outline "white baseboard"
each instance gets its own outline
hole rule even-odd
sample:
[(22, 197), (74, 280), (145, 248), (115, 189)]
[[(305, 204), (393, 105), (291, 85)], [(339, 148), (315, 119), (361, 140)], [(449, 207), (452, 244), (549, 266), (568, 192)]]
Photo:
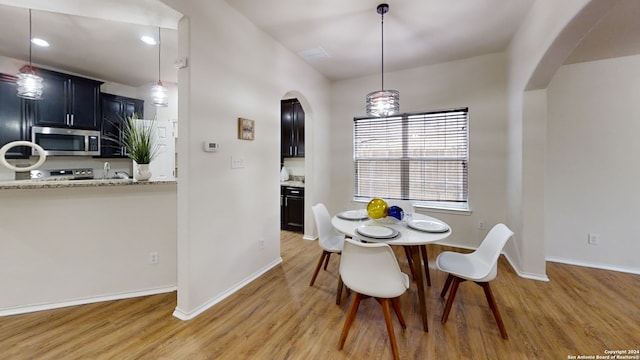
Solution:
[[(546, 274), (537, 274), (525, 272), (521, 270), (515, 261), (506, 253), (502, 252), (505, 257), (517, 275), (523, 278), (541, 281), (550, 281)], [(478, 248), (465, 245), (456, 244), (444, 242), (437, 242), (438, 245), (448, 246), (466, 249), (471, 250), (475, 250)]]
[(26, 306), (22, 306), (14, 308), (0, 310), (0, 316), (6, 316), (54, 309), (100, 302), (118, 300), (136, 297), (139, 297), (176, 291), (177, 287), (175, 286), (167, 286), (169, 287), (164, 287), (137, 291), (94, 297), (79, 299), (50, 303)]
[(282, 258), (280, 257), (255, 273), (245, 279), (223, 293), (200, 306), (192, 311), (188, 312), (176, 307), (173, 313), (173, 316), (181, 320), (191, 320), (203, 312), (230, 296), (254, 280), (258, 278), (273, 268), (282, 263)]
[(306, 235), (306, 233), (303, 237), (304, 240), (313, 241), (318, 239), (318, 237), (316, 236)]
[(522, 271), (517, 265), (515, 261), (512, 260), (510, 256), (506, 253), (501, 253), (503, 254), (513, 269), (520, 277), (539, 281), (543, 281), (547, 282), (550, 281), (550, 280), (546, 274), (538, 274), (526, 272)]
[(432, 244), (436, 245), (440, 245), (445, 246), (458, 248), (470, 250), (476, 250), (477, 248), (475, 247), (453, 243), (448, 242), (444, 241), (439, 241)]
[(577, 260), (561, 258), (557, 257), (546, 257), (546, 260), (552, 262), (585, 267), (614, 271), (633, 274), (640, 275), (640, 268), (635, 268), (625, 267), (612, 265), (600, 264), (591, 263)]
[[(546, 257), (545, 261), (592, 268), (628, 273), (638, 275), (640, 275), (640, 269), (620, 266), (593, 263), (571, 259), (568, 259), (556, 257)], [(518, 267), (516, 262), (507, 254), (503, 252), (503, 254), (514, 270), (520, 277), (530, 279), (542, 281), (551, 281), (546, 274), (537, 274), (524, 272)], [(464, 245), (443, 242), (439, 242), (435, 244), (446, 246), (475, 250), (476, 248)]]

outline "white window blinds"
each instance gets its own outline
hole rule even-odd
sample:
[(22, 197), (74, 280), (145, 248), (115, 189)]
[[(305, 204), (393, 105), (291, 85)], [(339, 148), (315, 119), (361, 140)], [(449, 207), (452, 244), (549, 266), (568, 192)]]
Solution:
[(354, 129), (355, 198), (360, 199), (378, 197), (383, 198), (412, 200), (418, 205), (447, 208), (468, 209), (468, 108), (400, 115), (386, 118), (354, 118)]

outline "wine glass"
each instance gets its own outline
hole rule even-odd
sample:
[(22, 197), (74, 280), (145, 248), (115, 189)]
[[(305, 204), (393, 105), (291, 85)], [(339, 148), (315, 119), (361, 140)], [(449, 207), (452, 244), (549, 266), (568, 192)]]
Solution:
[(413, 212), (409, 211), (405, 211), (403, 220), (404, 220), (406, 224), (410, 224), (413, 219)]

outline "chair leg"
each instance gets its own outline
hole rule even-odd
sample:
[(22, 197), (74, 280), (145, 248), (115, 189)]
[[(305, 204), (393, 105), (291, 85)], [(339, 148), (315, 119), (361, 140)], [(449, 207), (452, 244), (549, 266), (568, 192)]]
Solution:
[(431, 284), (430, 273), (428, 261), (428, 256), (427, 252), (426, 245), (421, 245), (420, 248), (424, 264), (425, 273), (427, 284), (430, 288)]
[(386, 325), (388, 333), (394, 359), (399, 359), (399, 353), (394, 331), (391, 316), (389, 304), (389, 299), (384, 298), (380, 300), (380, 304), (381, 303), (384, 315)]
[(447, 321), (457, 290), (458, 286), (462, 279), (458, 277), (454, 276), (453, 277), (452, 284), (448, 299), (445, 307), (441, 321), (443, 324)]
[(412, 260), (411, 249), (409, 246), (403, 246), (408, 263), (413, 280), (414, 278), (415, 280), (415, 276), (413, 264)]
[(338, 275), (338, 284), (336, 300), (336, 304), (339, 305), (341, 304), (342, 291), (343, 287), (343, 283), (340, 275)]
[(406, 329), (406, 324), (400, 309), (399, 304), (399, 299), (397, 298), (392, 298), (391, 301), (391, 303), (400, 323), (402, 328), (405, 329)]
[(310, 284), (310, 286), (314, 286), (313, 285), (324, 260), (328, 253), (327, 251), (323, 250), (323, 252), (320, 258), (313, 275)]
[(482, 283), (478, 283), (483, 289), (488, 302), (498, 326), (502, 337), (505, 339), (508, 339), (508, 335), (505, 328), (496, 303), (489, 284), (487, 281)]
[(444, 298), (446, 295), (447, 291), (448, 291), (450, 286), (453, 279), (453, 275), (449, 274), (448, 275), (444, 285), (440, 295), (441, 298)]
[(325, 251), (327, 255), (325, 258), (324, 269), (326, 272), (327, 268), (331, 254), (332, 253), (328, 252)]
[(355, 294), (352, 300), (343, 328), (342, 332), (339, 339), (338, 349), (342, 351), (347, 336), (354, 319), (359, 306), (360, 301), (364, 296), (359, 293), (355, 292)]

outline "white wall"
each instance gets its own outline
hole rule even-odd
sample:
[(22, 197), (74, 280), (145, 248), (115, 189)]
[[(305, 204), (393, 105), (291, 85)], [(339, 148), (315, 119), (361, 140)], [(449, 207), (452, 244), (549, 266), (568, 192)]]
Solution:
[[(280, 101), (286, 93), (298, 93), (304, 95), (306, 120), (306, 166), (312, 167), (315, 152), (330, 140), (318, 137), (314, 130), (329, 118), (328, 82), (299, 58), (281, 46), (223, 1), (189, 2), (165, 0), (167, 4), (186, 15), (179, 25), (179, 56), (188, 57), (189, 67), (179, 70), (179, 118), (178, 161), (180, 165), (180, 177), (178, 185), (178, 301), (176, 317), (191, 318), (222, 299), (242, 285), (280, 261), (279, 201), (280, 141)], [(237, 140), (237, 121), (239, 117), (255, 120), (255, 141)], [(306, 203), (313, 202), (315, 185), (320, 181), (306, 171)], [(215, 153), (204, 153), (201, 143), (206, 140), (217, 141), (221, 149)], [(244, 158), (245, 168), (231, 169), (231, 156)], [(264, 240), (264, 249), (258, 245)]]
[[(506, 195), (505, 190), (507, 145), (506, 126), (507, 115), (505, 58), (503, 54), (493, 54), (468, 59), (385, 74), (385, 85), (400, 92), (400, 107), (402, 112), (411, 112), (461, 107), (469, 107), (470, 127), (469, 197), (471, 214), (424, 212), (442, 219), (451, 225), (454, 230), (447, 242), (467, 246), (477, 246), (487, 232), (476, 228), (481, 219), (489, 225), (506, 221)], [(380, 75), (357, 79), (338, 82), (332, 86), (331, 147), (326, 155), (332, 158), (331, 189), (325, 201), (332, 212), (343, 209), (353, 196), (354, 173), (353, 164), (353, 117), (365, 115), (365, 95), (379, 87)]]
[[(553, 0), (537, 0), (532, 7), (507, 49), (508, 61), (508, 120), (507, 199), (508, 224), (515, 233), (513, 240), (508, 243), (505, 249), (507, 256), (516, 266), (519, 273), (523, 276), (541, 279), (546, 279), (544, 239), (540, 237), (540, 228), (544, 228), (545, 201), (540, 201), (539, 196), (544, 193), (544, 185), (539, 181), (525, 181), (523, 176), (544, 170), (544, 156), (539, 152), (546, 147), (544, 137), (538, 134), (545, 126), (546, 101), (537, 93), (525, 93), (526, 91), (544, 89), (554, 73), (579, 42), (615, 2), (607, 0), (569, 0), (560, 2)], [(532, 130), (538, 136), (528, 136)]]
[[(0, 315), (34, 310), (173, 290), (176, 285), (176, 184), (156, 185), (30, 189), (0, 189), (0, 286), (3, 290), (0, 300)], [(148, 264), (149, 252), (159, 252), (159, 262), (155, 265)]]
[(133, 98), (138, 98), (138, 92), (137, 88), (121, 84), (109, 82), (101, 85), (101, 92), (106, 93), (123, 96)]
[[(544, 247), (540, 245), (544, 242), (545, 226), (544, 218), (546, 206), (544, 192), (545, 187), (546, 135), (547, 98), (545, 89), (540, 90), (531, 90), (524, 92), (522, 115), (522, 158), (521, 162), (522, 200), (520, 212), (521, 217), (526, 220), (521, 225), (521, 233), (509, 244), (513, 246), (518, 239), (524, 239), (518, 248), (523, 256), (518, 264), (518, 269), (522, 275), (546, 280), (544, 265)], [(510, 261), (514, 261), (513, 257), (509, 257)], [(535, 272), (530, 269), (537, 269)]]
[[(562, 66), (548, 86), (547, 164), (545, 196), (547, 200), (545, 221), (547, 225), (545, 246), (547, 257), (553, 260), (640, 273), (640, 262), (637, 257), (640, 252), (640, 222), (637, 218), (640, 214), (640, 163), (638, 159), (640, 144), (637, 139), (640, 129), (640, 85), (637, 80), (640, 76), (640, 56), (630, 56), (620, 58)], [(600, 245), (587, 245), (587, 233), (594, 233), (600, 236)]]

